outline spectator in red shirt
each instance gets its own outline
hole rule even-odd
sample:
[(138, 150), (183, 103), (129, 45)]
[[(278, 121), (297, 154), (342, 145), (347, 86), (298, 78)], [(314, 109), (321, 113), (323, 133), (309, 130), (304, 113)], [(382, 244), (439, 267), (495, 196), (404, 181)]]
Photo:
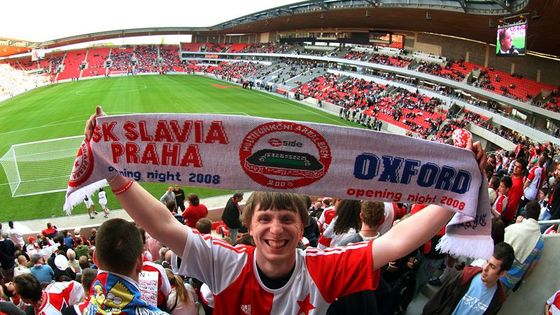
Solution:
[(523, 190), (524, 178), (523, 173), (526, 168), (526, 164), (525, 160), (521, 159), (517, 159), (515, 162), (511, 177), (512, 181), (512, 186), (509, 192), (508, 197), (508, 202), (506, 207), (506, 211), (502, 214), (502, 218), (507, 226), (514, 221), (517, 215), (517, 210), (520, 202), (523, 195)]
[(50, 238), (54, 238), (58, 232), (56, 226), (53, 226), (51, 222), (47, 223), (47, 228), (43, 230), (42, 231), (41, 233), (45, 236)]
[(199, 198), (196, 194), (192, 193), (187, 196), (187, 198), (189, 203), (189, 207), (184, 211), (182, 215), (185, 221), (185, 224), (192, 228), (196, 228), (196, 224), (200, 218), (205, 218), (208, 214), (208, 209), (204, 204), (200, 204)]

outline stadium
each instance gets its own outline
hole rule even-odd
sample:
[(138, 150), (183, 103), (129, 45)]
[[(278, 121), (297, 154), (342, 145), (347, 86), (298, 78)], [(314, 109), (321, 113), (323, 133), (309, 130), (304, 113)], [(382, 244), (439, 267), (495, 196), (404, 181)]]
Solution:
[[(468, 130), (487, 152), (489, 161), (488, 177), (512, 177), (514, 159), (525, 158), (525, 174), (532, 180), (535, 167), (543, 156), (537, 190), (543, 197), (532, 196), (552, 215), (541, 217), (541, 225), (558, 229), (559, 204), (554, 198), (560, 175), (555, 173), (560, 157), (560, 32), (560, 2), (543, 0), (460, 0), (438, 1), (368, 0), (319, 0), (289, 3), (240, 16), (209, 26), (170, 26), (112, 29), (37, 41), (0, 37), (0, 160), (3, 170), (0, 174), (0, 222), (36, 220), (45, 225), (49, 218), (64, 216), (65, 193), (77, 150), (82, 142), (85, 123), (99, 104), (110, 115), (148, 113), (211, 114), (315, 123), (377, 131), (439, 143), (448, 143), (455, 130)], [(542, 305), (560, 286), (553, 262), (559, 255), (543, 251), (540, 264), (526, 283), (506, 301), (500, 314), (542, 314)], [(225, 196), (222, 207), (237, 188), (215, 189), (193, 183), (182, 188), (203, 198)], [(141, 185), (158, 200), (171, 184), (162, 177)], [(108, 193), (108, 209), (123, 209), (116, 197)], [(86, 205), (80, 203), (72, 212), (87, 219)], [(552, 248), (559, 242), (556, 236), (545, 236), (546, 247)], [(66, 228), (94, 226), (86, 220)], [(415, 305), (406, 315), (421, 311), (423, 305)], [(181, 40), (173, 44), (164, 40), (175, 36)]]

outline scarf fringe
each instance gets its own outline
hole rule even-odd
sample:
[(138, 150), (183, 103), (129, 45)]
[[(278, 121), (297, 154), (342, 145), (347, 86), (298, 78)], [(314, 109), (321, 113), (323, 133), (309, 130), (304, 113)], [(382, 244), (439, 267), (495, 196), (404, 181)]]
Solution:
[(67, 216), (72, 214), (72, 209), (77, 205), (83, 202), (86, 195), (91, 199), (91, 196), (101, 188), (108, 185), (107, 181), (104, 179), (81, 188), (78, 190), (74, 191), (69, 195), (67, 191), (66, 199), (63, 208)]
[(445, 234), (440, 240), (436, 246), (436, 249), (443, 253), (447, 253), (453, 256), (463, 256), (478, 259), (484, 259), (488, 260), (492, 255), (494, 246), (493, 239), (488, 235), (478, 235), (480, 236), (469, 235)]

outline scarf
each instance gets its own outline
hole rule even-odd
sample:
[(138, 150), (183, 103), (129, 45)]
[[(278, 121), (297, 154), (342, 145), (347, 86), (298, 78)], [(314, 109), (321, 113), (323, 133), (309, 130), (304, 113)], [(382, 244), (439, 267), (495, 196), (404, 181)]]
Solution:
[(131, 279), (122, 275), (118, 275), (104, 271), (100, 271), (96, 278), (91, 285), (90, 294), (90, 303), (85, 309), (83, 313), (88, 315), (103, 314), (121, 314), (132, 315), (137, 314), (137, 309), (142, 309), (143, 314), (166, 314), (155, 307), (150, 305), (141, 299), (141, 293), (136, 283)]
[[(437, 204), (457, 213), (452, 225), (464, 227), (451, 228), (458, 236), (445, 247), (454, 254), (460, 254), (470, 247), (465, 255), (486, 258), (491, 254), (490, 224), (486, 224), (490, 211), (487, 190), (473, 153), (469, 150), (429, 141), (362, 129), (303, 122), (283, 121), (243, 116), (167, 114), (139, 114), (99, 117), (91, 140), (82, 142), (69, 181), (64, 209), (69, 213), (74, 205), (106, 184), (105, 179), (118, 173), (140, 182), (155, 182), (225, 189), (283, 191), (313, 195), (325, 195), (347, 199), (370, 199), (394, 202)], [(471, 238), (484, 242), (483, 246), (453, 246), (453, 242), (464, 242)]]
[(535, 219), (526, 219), (519, 223), (508, 226), (505, 230), (505, 234), (504, 241), (512, 246), (514, 250), (516, 259), (521, 263), (523, 263), (533, 250), (541, 236), (540, 226)]

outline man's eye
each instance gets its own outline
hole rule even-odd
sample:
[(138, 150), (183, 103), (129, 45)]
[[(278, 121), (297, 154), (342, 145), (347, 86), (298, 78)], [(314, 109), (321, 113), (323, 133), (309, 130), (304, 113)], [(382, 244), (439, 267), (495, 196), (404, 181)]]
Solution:
[(270, 218), (268, 217), (259, 217), (258, 220), (260, 222), (269, 222), (270, 220)]

